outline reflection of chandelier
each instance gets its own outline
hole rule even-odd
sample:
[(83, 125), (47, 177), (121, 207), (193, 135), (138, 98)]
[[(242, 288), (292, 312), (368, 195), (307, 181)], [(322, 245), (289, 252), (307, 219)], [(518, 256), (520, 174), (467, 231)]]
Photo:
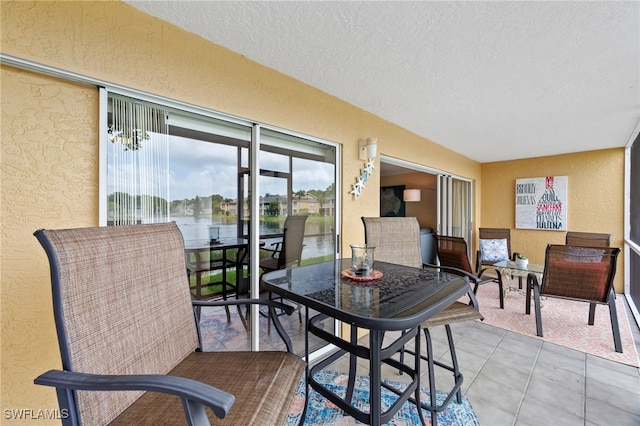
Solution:
[(143, 140), (149, 140), (150, 138), (147, 132), (140, 129), (135, 129), (125, 128), (124, 130), (116, 129), (114, 125), (110, 125), (108, 129), (109, 139), (112, 143), (121, 143), (124, 147), (125, 151), (130, 150), (134, 151), (140, 149)]

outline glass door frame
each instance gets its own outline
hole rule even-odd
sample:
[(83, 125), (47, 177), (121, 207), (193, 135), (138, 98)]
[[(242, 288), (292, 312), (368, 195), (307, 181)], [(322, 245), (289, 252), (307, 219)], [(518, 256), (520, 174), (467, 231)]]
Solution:
[[(260, 129), (266, 129), (332, 147), (336, 150), (334, 164), (335, 170), (334, 179), (336, 191), (334, 213), (335, 227), (333, 233), (334, 241), (340, 241), (340, 226), (341, 202), (338, 190), (341, 186), (341, 145), (337, 143), (288, 130), (236, 117), (208, 109), (131, 89), (105, 86), (99, 87), (100, 105), (99, 133), (100, 137), (99, 148), (99, 218), (99, 226), (107, 226), (107, 156), (108, 138), (107, 117), (109, 93), (125, 96), (143, 101), (152, 103), (187, 113), (191, 113), (216, 120), (220, 120), (246, 127), (251, 130), (251, 140), (249, 147), (248, 172), (251, 177), (252, 170), (260, 170)], [(249, 229), (250, 271), (259, 271), (259, 209), (260, 197), (252, 194), (259, 194), (259, 179), (249, 179), (249, 212), (250, 222)], [(259, 334), (257, 305), (251, 305), (251, 350), (259, 351)], [(257, 294), (259, 286), (259, 274), (251, 273), (249, 283), (252, 294)], [(316, 353), (325, 352), (332, 349), (325, 347), (310, 355), (313, 360)], [(334, 258), (339, 255), (339, 247), (337, 243), (334, 247)], [(244, 206), (238, 206), (240, 222), (243, 214)], [(338, 336), (341, 330), (336, 321), (334, 331)], [(243, 195), (244, 188), (238, 187), (238, 196)], [(243, 170), (242, 164), (239, 163), (238, 173)], [(243, 228), (238, 227), (240, 233)]]
[(474, 226), (474, 211), (473, 180), (458, 176), (436, 169), (407, 161), (381, 155), (380, 158), (381, 162), (401, 167), (419, 172), (426, 173), (437, 176), (437, 224), (436, 233), (443, 235), (450, 235), (450, 231), (453, 223), (453, 206), (452, 187), (451, 183), (454, 179), (468, 183), (468, 208), (467, 212), (468, 218), (468, 231), (464, 237), (471, 255), (474, 249), (474, 242), (472, 238)]

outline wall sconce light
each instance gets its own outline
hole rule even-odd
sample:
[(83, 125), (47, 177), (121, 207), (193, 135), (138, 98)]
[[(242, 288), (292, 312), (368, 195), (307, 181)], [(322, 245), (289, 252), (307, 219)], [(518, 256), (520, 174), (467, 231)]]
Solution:
[(374, 167), (374, 162), (377, 152), (377, 138), (369, 137), (366, 139), (360, 139), (358, 144), (359, 148), (359, 159), (365, 161), (364, 168), (360, 169), (360, 175), (356, 177), (356, 182), (352, 185), (352, 189), (350, 192), (357, 199), (361, 194), (362, 189), (365, 187), (365, 184), (369, 177), (373, 172)]
[(405, 189), (403, 192), (403, 200), (406, 202), (417, 202), (421, 201), (421, 190), (419, 189)]
[(364, 139), (359, 140), (359, 159), (365, 161), (372, 158), (375, 158), (377, 153), (377, 138), (369, 137), (366, 140)]

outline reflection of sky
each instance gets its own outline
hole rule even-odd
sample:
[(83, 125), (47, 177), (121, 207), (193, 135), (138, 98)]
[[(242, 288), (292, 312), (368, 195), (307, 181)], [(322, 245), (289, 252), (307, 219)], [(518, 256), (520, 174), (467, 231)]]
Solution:
[[(218, 194), (226, 198), (236, 199), (237, 195), (237, 147), (173, 137), (170, 146), (170, 173), (171, 199), (176, 200)], [(334, 165), (301, 159), (293, 159), (293, 191), (317, 189), (324, 190), (334, 181)], [(288, 171), (288, 160), (286, 156), (261, 151), (259, 168), (284, 172)], [(262, 176), (259, 183), (259, 194), (286, 195), (286, 180)]]
[(225, 198), (237, 198), (237, 147), (210, 143), (172, 136), (169, 147), (170, 193), (172, 200), (189, 199), (193, 198), (197, 195), (201, 197), (216, 194), (221, 195)]
[[(170, 190), (169, 194), (171, 201), (195, 198), (196, 195), (202, 197), (218, 194), (225, 198), (235, 199), (237, 195), (237, 147), (205, 142), (173, 136), (169, 140), (169, 179)], [(317, 189), (324, 190), (334, 182), (334, 166), (330, 164), (295, 158), (293, 162), (293, 191)], [(111, 160), (108, 165), (108, 178), (107, 189), (108, 193), (113, 193), (112, 179), (116, 174), (121, 182), (133, 183), (125, 192), (134, 193), (138, 191), (135, 184), (134, 169), (131, 165), (135, 157), (140, 157), (139, 152), (128, 151), (125, 156), (130, 160), (115, 172)], [(268, 152), (260, 152), (260, 169), (288, 172), (288, 157)], [(259, 194), (286, 195), (286, 180), (262, 176), (260, 180)], [(144, 141), (141, 149), (146, 150), (145, 155), (155, 146), (152, 141)], [(119, 146), (110, 144), (111, 157), (123, 149)], [(163, 179), (159, 178), (157, 183), (161, 185)]]

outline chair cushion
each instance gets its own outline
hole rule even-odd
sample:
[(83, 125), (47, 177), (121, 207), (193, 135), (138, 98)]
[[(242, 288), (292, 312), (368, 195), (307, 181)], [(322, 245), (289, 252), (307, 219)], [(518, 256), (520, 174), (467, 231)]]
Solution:
[(608, 264), (599, 262), (581, 263), (563, 261), (554, 259), (550, 259), (546, 274), (542, 284), (542, 293), (557, 296), (594, 301), (606, 302), (608, 295), (607, 280), (609, 271)]
[(573, 262), (584, 263), (601, 262), (604, 254), (604, 249), (591, 248), (587, 247), (580, 247), (572, 246), (567, 248), (566, 253), (567, 259)]
[(507, 243), (507, 239), (480, 239), (480, 247), (481, 257), (483, 261), (490, 262), (498, 262), (506, 260), (509, 260), (509, 256)]
[(425, 321), (420, 325), (424, 328), (434, 327), (436, 326), (477, 319), (483, 320), (484, 318), (476, 309), (466, 303), (458, 302), (454, 302), (454, 303), (428, 320)]
[[(280, 425), (285, 424), (299, 382), (303, 376), (305, 364), (300, 358), (289, 352), (194, 352), (172, 370), (169, 374), (198, 380), (215, 386), (234, 395), (236, 400), (227, 417), (223, 420), (217, 418), (211, 410), (207, 410), (211, 424), (242, 425)], [(147, 392), (110, 424), (115, 425), (185, 425), (184, 413), (180, 399), (174, 396), (151, 392)]]
[(259, 266), (267, 272), (272, 271), (279, 269), (278, 260), (278, 258), (270, 257), (264, 259), (259, 262)]

